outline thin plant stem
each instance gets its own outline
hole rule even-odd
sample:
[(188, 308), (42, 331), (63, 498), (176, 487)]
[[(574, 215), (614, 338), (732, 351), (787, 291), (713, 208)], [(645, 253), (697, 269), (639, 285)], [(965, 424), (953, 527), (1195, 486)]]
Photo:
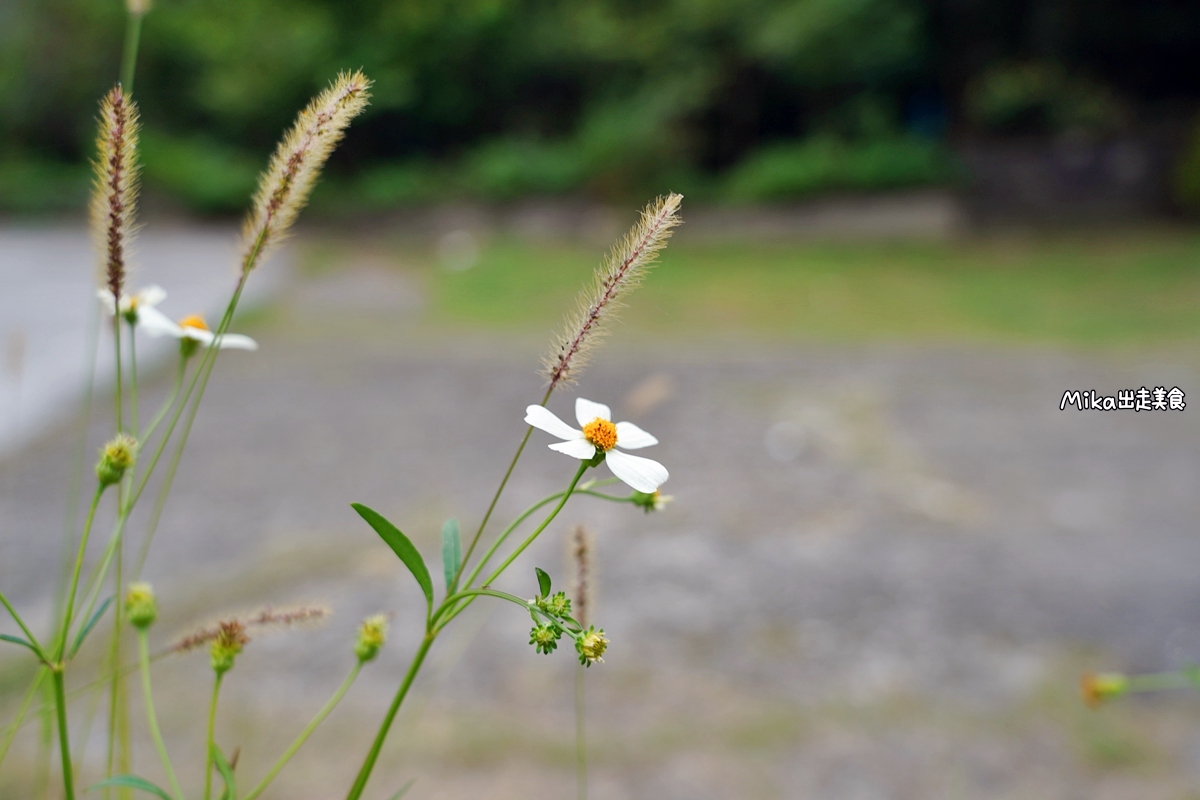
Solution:
[(55, 703), (57, 711), (57, 721), (59, 733), (61, 762), (62, 766), (64, 795), (67, 800), (75, 800), (74, 779), (71, 759), (64, 687), (64, 677), (61, 667), (52, 668), (55, 694)]
[(174, 404), (178, 397), (186, 371), (187, 360), (181, 357), (173, 386), (166, 400), (140, 438), (143, 441), (148, 440)]
[(129, 12), (127, 19), (121, 70), (121, 84), (127, 94), (132, 95), (136, 68), (137, 56), (139, 50), (143, 13)]
[(48, 670), (44, 667), (40, 667), (37, 671), (33, 680), (23, 699), (16, 715), (9, 725), (2, 742), (0, 742), (0, 765), (2, 765), (18, 730), (21, 726), (29, 709), (43, 682)]
[[(109, 709), (107, 749), (106, 760), (107, 769), (105, 778), (113, 777), (118, 748), (118, 719), (121, 707), (121, 691), (122, 679), (114, 669), (109, 685)], [(116, 564), (115, 579), (116, 590), (114, 604), (114, 623), (110, 643), (109, 661), (115, 666), (120, 663), (122, 621), (120, 589), (122, 585), (123, 573), (123, 543), (118, 541), (115, 559)]]
[[(456, 587), (462, 572), (469, 560), (483, 533), (505, 487), (532, 434), (533, 426), (528, 426), (522, 439), (504, 475), (501, 480), (475, 533), (450, 587), (451, 592)], [(545, 406), (554, 390), (555, 386), (551, 384), (539, 404)]]
[(213, 757), (213, 750), (215, 746), (215, 723), (219, 694), (224, 673), (217, 673), (215, 678), (208, 716), (205, 753), (205, 777), (204, 800), (211, 800)]
[[(121, 341), (120, 330), (121, 316), (118, 312), (113, 318), (114, 347), (115, 357), (115, 392), (114, 407), (117, 432), (121, 432), (125, 429), (123, 425), (122, 374)], [(116, 301), (119, 308), (119, 297)]]
[(37, 650), (39, 657), (44, 659), (45, 656), (39, 643), (8, 599), (0, 591), (0, 605), (2, 603), (14, 620), (25, 634), (29, 641)]
[(362, 667), (363, 661), (357, 661), (347, 677), (329, 700), (276, 762), (258, 785), (242, 798), (242, 800), (253, 800), (261, 794), (306, 741), (312, 733), (336, 707), (357, 677)]
[[(103, 484), (99, 485), (89, 508), (82, 534), (69, 587), (67, 601), (64, 608), (59, 640), (55, 656), (56, 661), (62, 660), (70, 627), (77, 590), (85, 552), (98, 505), (105, 488)], [(65, 715), (65, 709), (61, 712)]]
[(179, 800), (183, 800), (184, 794), (179, 784), (160, 732), (153, 700), (150, 672), (150, 658), (147, 631), (143, 628), (138, 628), (138, 639), (139, 665), (148, 727), (169, 782), (175, 795)]
[(357, 800), (361, 797), (392, 723), (402, 704), (411, 685), (436, 637), (436, 632), (428, 629), (388, 710), (363, 764), (347, 796), (347, 800)]
[(484, 582), (485, 587), (496, 580), (503, 571), (533, 542), (558, 514), (565, 505), (574, 491), (575, 487), (585, 472), (591, 465), (591, 461), (582, 461), (574, 477), (555, 508), (543, 521), (505, 560)]
[(134, 325), (130, 323), (129, 328), (130, 372), (131, 385), (130, 392), (132, 429), (135, 439), (139, 434), (138, 391), (137, 357), (136, 352), (136, 339)]
[(585, 667), (581, 664), (576, 664), (575, 680), (576, 766), (577, 774), (577, 800), (587, 800), (587, 751), (585, 735), (586, 731)]

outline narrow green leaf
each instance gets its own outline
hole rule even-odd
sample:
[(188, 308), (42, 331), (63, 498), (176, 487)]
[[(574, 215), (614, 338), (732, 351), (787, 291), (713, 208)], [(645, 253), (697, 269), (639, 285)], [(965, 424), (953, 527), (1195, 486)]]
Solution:
[(6, 634), (0, 634), (0, 641), (4, 641), (23, 646), (28, 648), (41, 658), (41, 653), (38, 648), (26, 639)]
[(450, 518), (444, 524), (442, 530), (442, 553), (447, 592), (449, 593), (452, 584), (461, 564), (462, 553), (460, 528), (458, 522), (455, 518)]
[(417, 779), (413, 778), (408, 781), (399, 791), (392, 796), (389, 800), (400, 800), (411, 788), (415, 783)]
[(397, 528), (376, 511), (360, 503), (351, 503), (352, 507), (382, 538), (408, 568), (420, 586), (426, 597), (428, 605), (432, 609), (433, 597), (432, 582), (426, 566), (419, 552), (409, 539)]
[(550, 596), (551, 590), (551, 578), (544, 570), (535, 567), (535, 571), (539, 586), (541, 597), (546, 598)]
[(73, 658), (90, 632), (101, 618), (109, 606), (113, 601), (115, 596), (110, 596), (103, 602), (93, 615), (79, 632), (76, 637), (69, 652), (69, 658)]
[(212, 754), (213, 760), (225, 784), (225, 790), (222, 796), (222, 800), (236, 800), (236, 782), (233, 769), (221, 751), (219, 747), (214, 744), (212, 747)]
[(142, 778), (132, 775), (118, 775), (99, 782), (88, 788), (89, 792), (106, 787), (115, 787), (130, 788), (152, 794), (164, 800), (175, 800), (166, 791)]

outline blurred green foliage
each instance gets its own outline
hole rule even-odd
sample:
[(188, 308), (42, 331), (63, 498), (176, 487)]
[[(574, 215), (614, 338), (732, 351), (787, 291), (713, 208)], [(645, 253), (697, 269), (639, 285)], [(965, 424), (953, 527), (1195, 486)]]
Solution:
[[(900, 118), (903, 89), (921, 72), (925, 49), (924, 10), (916, 0), (346, 0), (160, 0), (145, 20), (135, 93), (145, 121), (145, 181), (199, 209), (221, 211), (238, 207), (250, 193), (253, 173), (298, 108), (340, 69), (362, 67), (375, 81), (373, 105), (332, 168), (330, 193), (370, 207), (462, 196), (501, 200), (521, 195), (584, 192), (602, 197), (642, 196), (683, 182), (721, 194), (724, 183), (713, 179), (767, 142), (804, 136), (818, 122), (866, 90), (886, 100), (892, 120)], [(124, 19), (121, 0), (7, 0), (0, 15), (1, 164), (79, 163), (88, 157), (95, 102), (116, 76)], [(40, 207), (48, 202), (16, 191), (0, 200), (6, 206)], [(794, 195), (826, 188), (828, 183), (793, 181)], [(753, 183), (742, 180), (739, 192), (753, 191)]]

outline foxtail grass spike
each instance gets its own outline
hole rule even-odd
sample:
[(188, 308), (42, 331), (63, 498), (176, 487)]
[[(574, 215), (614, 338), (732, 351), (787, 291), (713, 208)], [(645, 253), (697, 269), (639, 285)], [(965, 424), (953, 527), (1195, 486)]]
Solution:
[(328, 607), (321, 605), (307, 605), (281, 609), (268, 607), (245, 614), (232, 615), (221, 619), (212, 624), (201, 627), (178, 640), (169, 648), (173, 652), (184, 652), (193, 650), (218, 638), (223, 630), (232, 625), (245, 634), (252, 630), (288, 628), (319, 623), (328, 618), (331, 612)]
[(573, 529), (569, 543), (569, 555), (574, 567), (573, 606), (575, 617), (583, 627), (588, 627), (593, 594), (592, 535), (584, 525), (578, 525)]
[(282, 139), (265, 171), (260, 177), (252, 207), (244, 228), (245, 252), (242, 264), (243, 274), (249, 273), (267, 250), (282, 239), (307, 201), (319, 173), (349, 124), (368, 104), (370, 82), (360, 70), (349, 74), (343, 73), (299, 114), (293, 126)]
[(127, 254), (134, 227), (134, 219), (138, 188), (138, 173), (137, 148), (139, 124), (136, 106), (118, 84), (101, 101), (94, 186), (90, 210), (92, 233), (102, 257), (102, 283), (118, 301), (121, 296), (127, 270)]
[(543, 372), (552, 390), (559, 385), (573, 383), (587, 363), (589, 352), (606, 334), (606, 321), (623, 305), (625, 295), (638, 285), (670, 237), (674, 227), (682, 222), (677, 213), (683, 197), (673, 193), (651, 203), (642, 211), (640, 220), (623, 240), (614, 247), (605, 262), (595, 273), (594, 286), (580, 294), (577, 310), (569, 316), (563, 329), (544, 360)]

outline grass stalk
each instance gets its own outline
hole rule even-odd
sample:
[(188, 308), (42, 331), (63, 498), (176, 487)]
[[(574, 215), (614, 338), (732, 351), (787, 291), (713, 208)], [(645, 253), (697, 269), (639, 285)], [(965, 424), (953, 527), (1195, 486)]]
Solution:
[(184, 794), (180, 786), (161, 735), (154, 706), (150, 672), (150, 658), (147, 632), (144, 628), (138, 630), (138, 642), (139, 664), (147, 722), (151, 736), (159, 755), (166, 776), (177, 799), (184, 800)]

